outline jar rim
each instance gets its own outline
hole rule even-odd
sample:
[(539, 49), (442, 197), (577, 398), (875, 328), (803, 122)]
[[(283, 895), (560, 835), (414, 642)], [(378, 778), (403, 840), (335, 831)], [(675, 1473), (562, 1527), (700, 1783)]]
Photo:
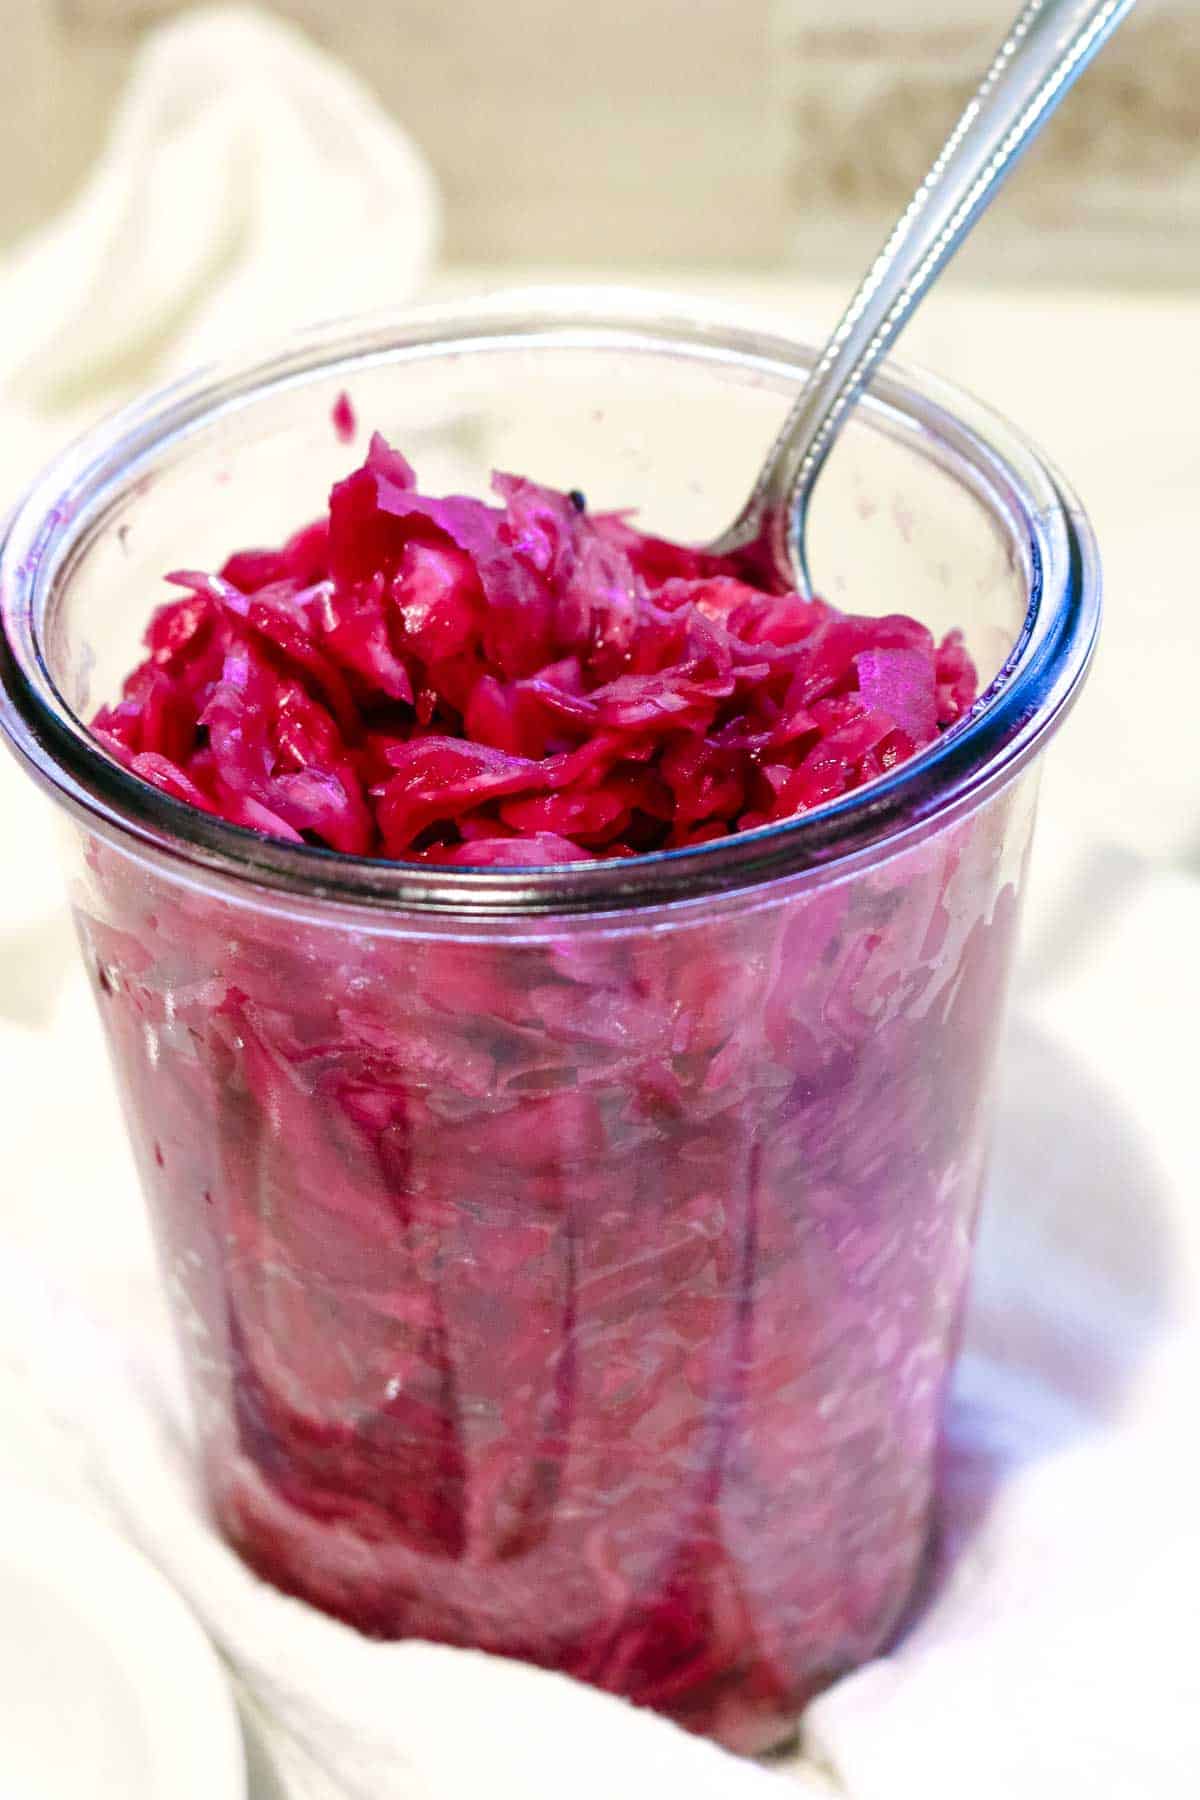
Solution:
[(357, 856), (265, 837), (189, 806), (125, 771), (96, 741), (60, 693), (45, 656), (46, 628), (59, 578), (82, 522), (138, 469), (214, 416), (282, 386), (391, 358), (548, 347), (671, 353), (799, 382), (814, 358), (811, 349), (773, 333), (727, 324), (718, 314), (626, 290), (575, 288), (499, 294), (482, 300), (336, 321), (295, 335), (263, 357), (214, 364), (127, 407), (85, 434), (46, 469), (11, 516), (0, 540), (0, 726), (36, 778), (91, 829), (240, 882), (324, 901), (462, 917), (622, 911), (743, 889), (811, 870), (827, 878), (864, 853), (888, 852), (899, 839), (980, 802), (1027, 763), (1074, 699), (1094, 648), (1100, 613), (1100, 572), (1094, 536), (1079, 502), (1052, 466), (1000, 415), (941, 379), (887, 365), (857, 404), (873, 426), (908, 440), (973, 490), (1004, 528), (1026, 571), (1028, 595), (1023, 625), (1001, 669), (963, 721), (898, 769), (798, 817), (697, 846), (602, 862), (571, 863), (543, 869), (444, 867)]

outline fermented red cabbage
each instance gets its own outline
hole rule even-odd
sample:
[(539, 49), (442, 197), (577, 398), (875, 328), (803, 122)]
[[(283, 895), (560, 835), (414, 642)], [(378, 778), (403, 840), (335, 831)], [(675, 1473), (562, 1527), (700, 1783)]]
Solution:
[[(221, 1527), (259, 1573), (371, 1634), (478, 1646), (566, 1671), (751, 1752), (786, 1738), (806, 1698), (887, 1641), (910, 1595), (926, 1543), (938, 1415), (957, 1329), (986, 1138), (987, 1079), (1010, 948), (1028, 808), (1015, 788), (858, 869), (634, 912), (470, 923), (281, 896), (95, 840), (76, 890), (78, 915), (181, 1328), (210, 1495)], [(694, 844), (804, 811), (893, 767), (963, 715), (976, 689), (966, 649), (905, 617), (860, 617), (755, 586), (742, 572), (524, 479), (497, 478), (497, 503), (420, 496), (406, 461), (378, 437), (321, 519), (276, 548), (239, 551), (215, 574), (183, 571), (147, 629), (147, 654), (95, 731), (128, 768), (179, 800), (253, 830), (336, 850), (457, 866), (544, 866)]]
[(343, 391), (336, 399), (332, 411), (331, 417), (337, 437), (343, 443), (350, 443), (356, 434), (357, 420), (353, 405), (348, 394)]
[[(958, 633), (936, 645), (927, 628), (904, 616), (862, 617), (755, 586), (735, 564), (640, 533), (622, 515), (590, 513), (582, 493), (561, 493), (512, 475), (495, 476), (496, 505), (461, 496), (425, 498), (406, 459), (376, 435), (363, 465), (334, 488), (327, 516), (278, 547), (234, 553), (218, 574), (179, 572), (170, 577), (182, 596), (158, 608), (147, 635), (148, 658), (126, 680), (121, 701), (98, 712), (93, 728), (110, 751), (147, 782), (241, 826), (347, 853), (460, 865), (613, 858), (691, 845), (798, 815), (873, 778), (928, 745), (974, 701), (975, 675)], [(339, 435), (353, 435), (355, 418), (344, 394), (333, 411)]]

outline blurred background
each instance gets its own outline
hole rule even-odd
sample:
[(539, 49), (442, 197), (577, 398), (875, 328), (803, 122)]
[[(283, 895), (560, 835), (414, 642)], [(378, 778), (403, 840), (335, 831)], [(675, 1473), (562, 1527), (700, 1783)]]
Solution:
[[(1012, 11), (1012, 0), (612, 0), (591, 7), (541, 0), (270, 0), (269, 6), (354, 70), (409, 130), (432, 164), (445, 200), (445, 254), (452, 263), (696, 269), (713, 266), (853, 274), (914, 184)], [(1193, 0), (1144, 0), (1038, 148), (1038, 180), (1022, 180), (964, 256), (965, 273), (1034, 283), (1174, 285), (1200, 276), (1200, 9)], [(142, 37), (190, 8), (188, 0), (3, 0), (4, 54), (0, 66), (0, 247), (61, 203), (88, 169)]]

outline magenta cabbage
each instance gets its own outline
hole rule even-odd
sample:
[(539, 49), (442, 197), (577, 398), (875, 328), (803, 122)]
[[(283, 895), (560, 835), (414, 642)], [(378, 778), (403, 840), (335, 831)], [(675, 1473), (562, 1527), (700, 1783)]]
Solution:
[[(348, 853), (463, 864), (529, 863), (613, 857), (691, 845), (796, 815), (870, 780), (932, 742), (975, 698), (975, 674), (957, 633), (937, 647), (926, 628), (906, 617), (863, 618), (753, 586), (731, 564), (640, 534), (618, 515), (590, 515), (580, 494), (562, 494), (510, 475), (495, 477), (499, 507), (463, 496), (421, 497), (408, 462), (376, 435), (364, 465), (333, 489), (328, 516), (278, 548), (233, 554), (218, 575), (182, 572), (170, 577), (184, 595), (158, 609), (147, 635), (148, 657), (126, 681), (121, 702), (98, 712), (93, 729), (110, 751), (149, 783), (242, 826)], [(353, 412), (340, 401), (334, 417), (341, 436), (354, 431)]]
[[(886, 1643), (910, 1597), (927, 1541), (938, 1416), (958, 1326), (986, 1136), (986, 1083), (1009, 956), (1027, 811), (1011, 791), (852, 875), (618, 915), (466, 925), (226, 890), (95, 840), (76, 890), (77, 911), (185, 1346), (209, 1491), (221, 1528), (260, 1574), (370, 1633), (472, 1645), (564, 1670), (751, 1752), (786, 1738), (807, 1697)], [(217, 575), (185, 574), (149, 624), (146, 658), (95, 728), (116, 757), (164, 792), (251, 829), (358, 853), (453, 863), (539, 865), (700, 842), (820, 804), (920, 749), (972, 702), (975, 675), (957, 636), (939, 646), (911, 619), (856, 617), (756, 588), (733, 571), (524, 480), (498, 477), (499, 504), (420, 497), (404, 459), (376, 437), (365, 464), (334, 490), (329, 517), (275, 549), (240, 552)]]

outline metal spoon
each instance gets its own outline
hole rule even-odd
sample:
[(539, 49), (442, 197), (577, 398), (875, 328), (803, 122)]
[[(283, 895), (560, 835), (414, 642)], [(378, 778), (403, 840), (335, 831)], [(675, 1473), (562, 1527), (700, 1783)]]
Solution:
[(1076, 80), (1134, 4), (1134, 0), (1029, 0), (1012, 26), (980, 86), (842, 317), (767, 457), (755, 487), (737, 520), (710, 548), (717, 554), (736, 554), (763, 580), (813, 594), (804, 537), (812, 492), (832, 444), (872, 371), (890, 348), (918, 304), (983, 213), (1021, 155)]

